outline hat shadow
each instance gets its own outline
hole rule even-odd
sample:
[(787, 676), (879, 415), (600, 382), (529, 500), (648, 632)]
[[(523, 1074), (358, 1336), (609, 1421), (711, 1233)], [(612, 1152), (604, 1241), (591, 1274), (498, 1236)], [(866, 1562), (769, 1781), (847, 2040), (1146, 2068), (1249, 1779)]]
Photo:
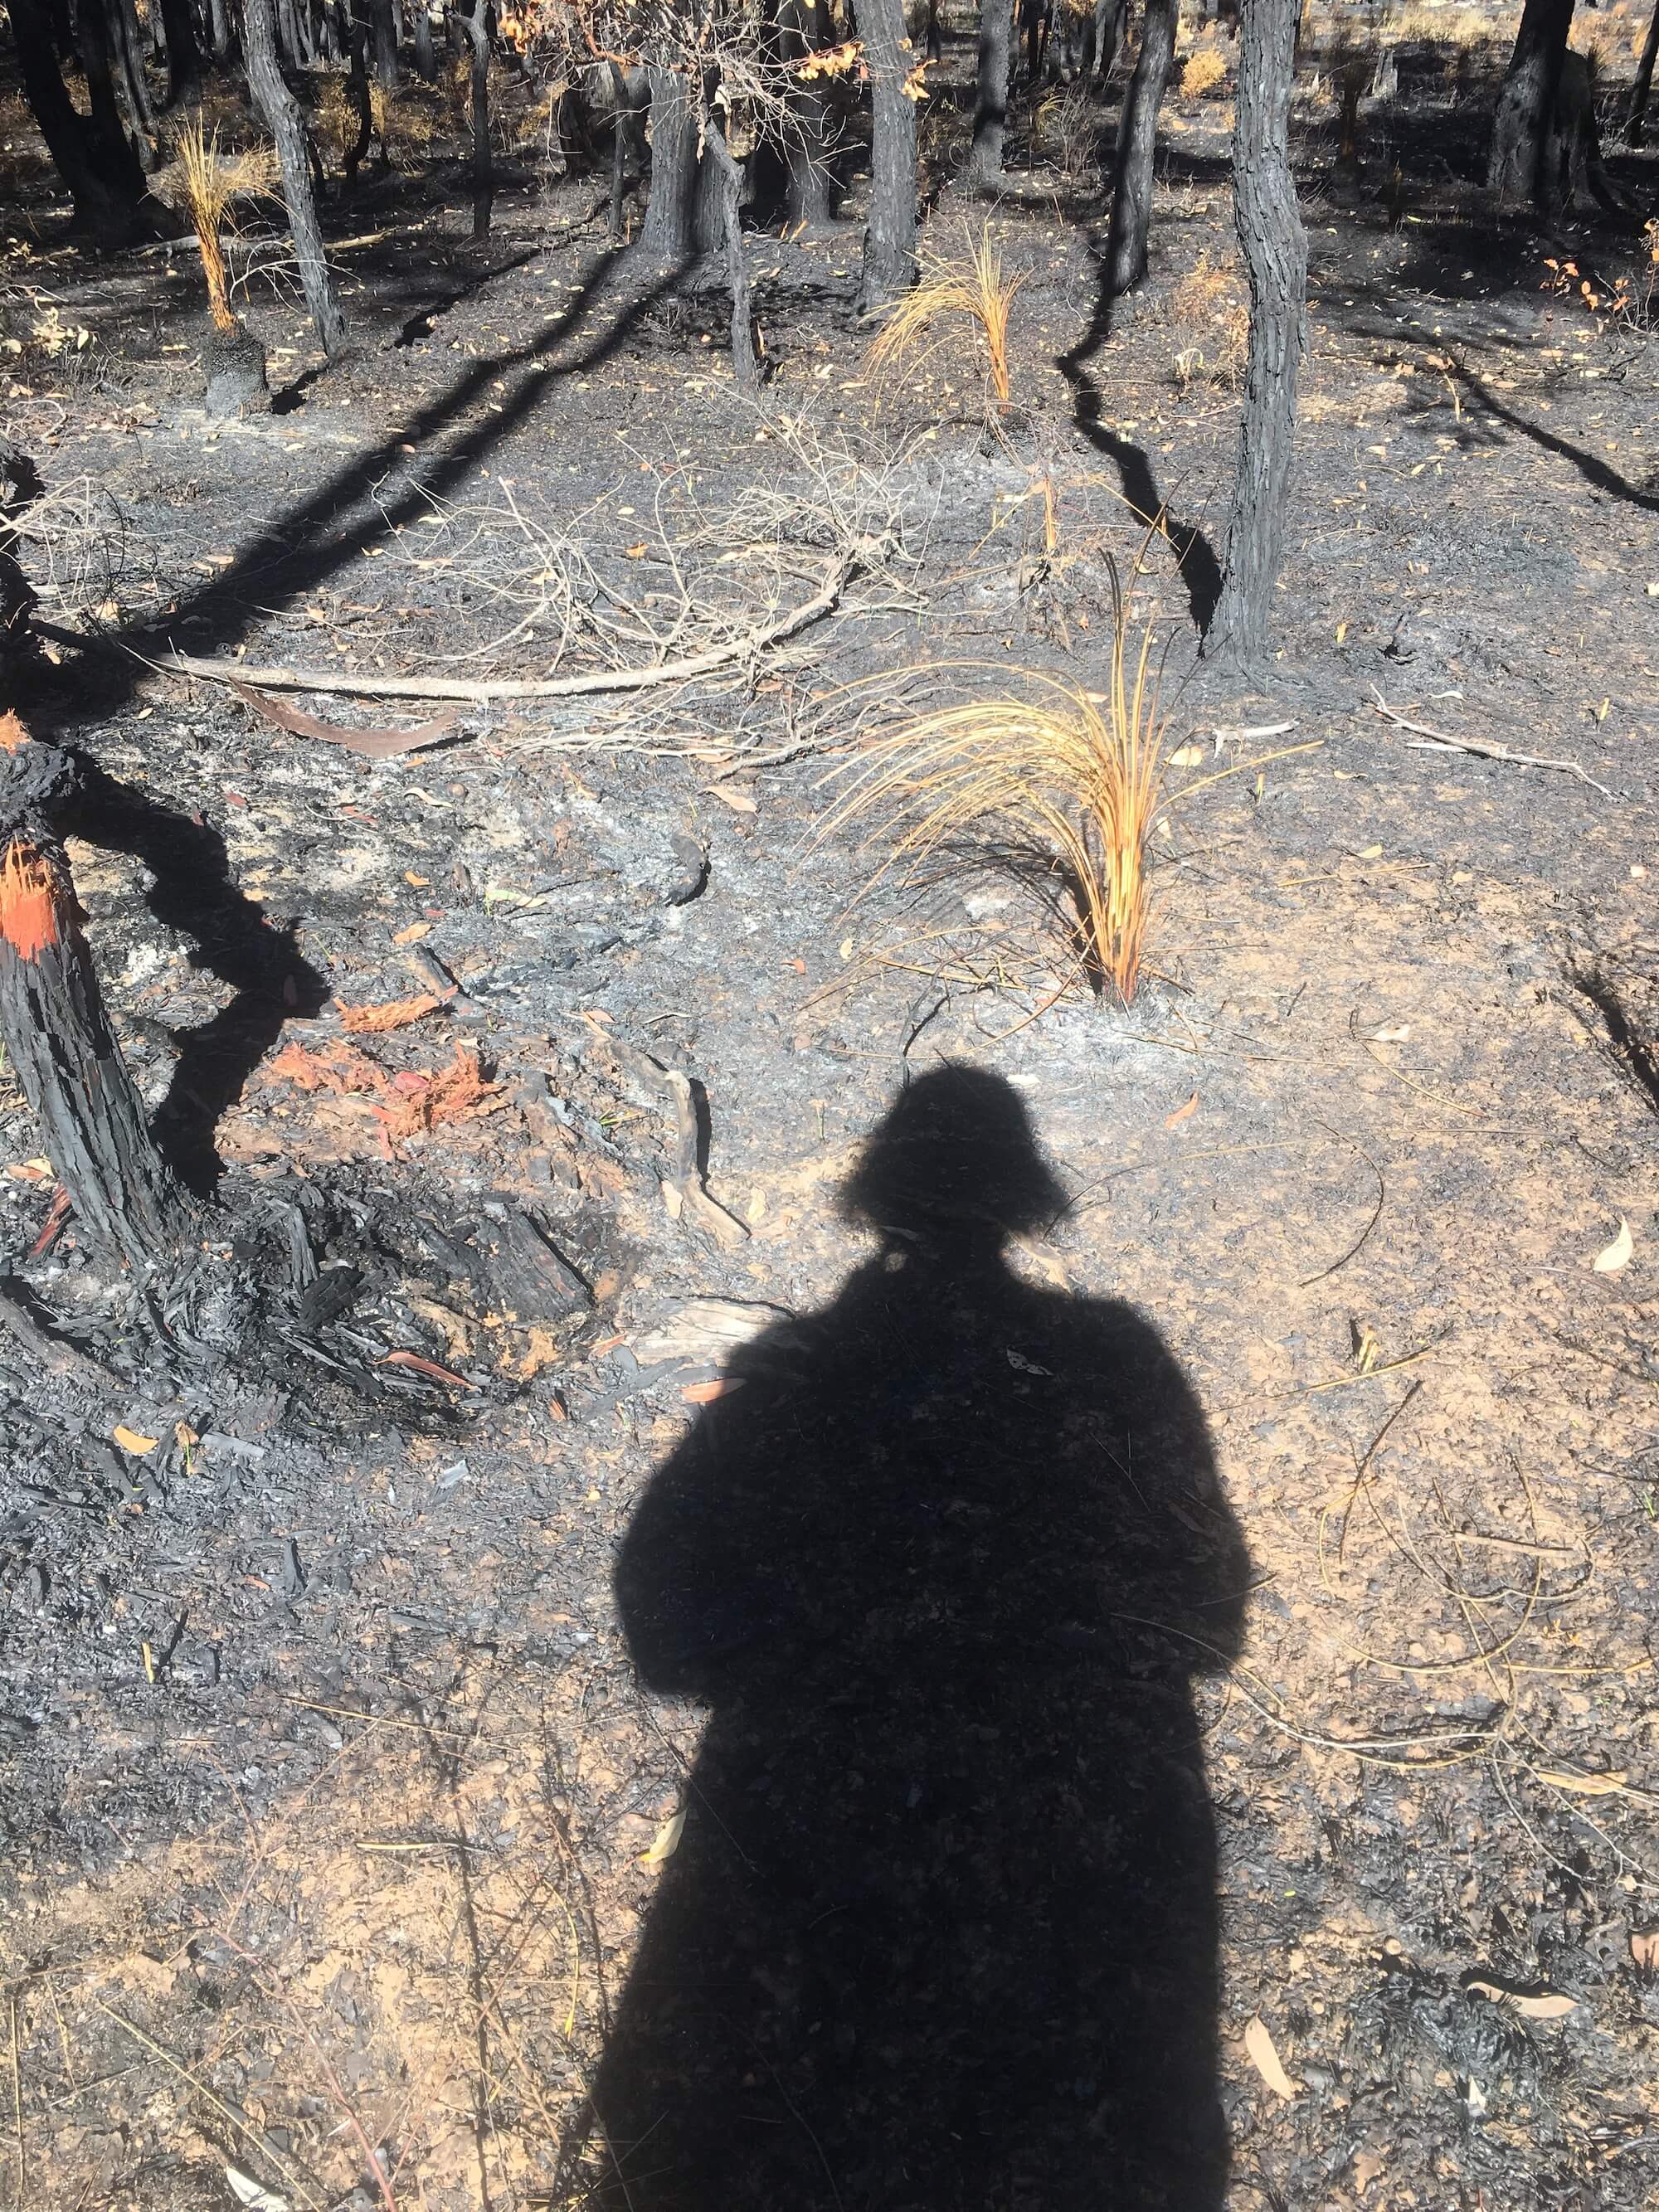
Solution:
[(1127, 1306), (1031, 1286), (1007, 1266), (1006, 1238), (1050, 1220), (1064, 1202), (1017, 1093), (994, 1074), (946, 1065), (909, 1085), (872, 1135), (843, 1194), (846, 1212), (883, 1240), (821, 1313), (770, 1330), (731, 1360), (730, 1382), (651, 1480), (621, 1547), (615, 1589), (641, 1685), (708, 1709), (678, 1850), (661, 1869), (592, 2094), (592, 2118), (606, 2146), (602, 2202), (651, 2212), (1097, 2212), (1100, 2206), (1219, 2212), (1229, 2160), (1218, 2092), (1215, 1839), (1191, 1684), (1237, 1655), (1249, 1565), (1191, 1388), (1152, 1326)]

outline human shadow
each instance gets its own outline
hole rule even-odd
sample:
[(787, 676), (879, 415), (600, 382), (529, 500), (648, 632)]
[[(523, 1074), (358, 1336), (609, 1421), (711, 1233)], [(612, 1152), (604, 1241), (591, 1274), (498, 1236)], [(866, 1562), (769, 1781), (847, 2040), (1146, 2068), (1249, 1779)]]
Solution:
[(665, 1863), (591, 2099), (609, 2158), (600, 2201), (634, 2212), (1218, 2212), (1230, 2161), (1217, 2088), (1217, 1854), (1191, 1682), (1237, 1652), (1249, 1565), (1190, 1387), (1151, 1324), (1127, 1306), (1031, 1286), (1006, 1264), (1007, 1239), (1049, 1222), (1065, 1205), (1016, 1092), (993, 1073), (947, 1064), (914, 1082), (872, 1133), (844, 1194), (845, 1213), (880, 1239), (825, 1311), (773, 1328), (731, 1360), (726, 1389), (653, 1477), (623, 1541), (615, 1578), (621, 1615), (643, 1688), (708, 1708), (677, 1851)]

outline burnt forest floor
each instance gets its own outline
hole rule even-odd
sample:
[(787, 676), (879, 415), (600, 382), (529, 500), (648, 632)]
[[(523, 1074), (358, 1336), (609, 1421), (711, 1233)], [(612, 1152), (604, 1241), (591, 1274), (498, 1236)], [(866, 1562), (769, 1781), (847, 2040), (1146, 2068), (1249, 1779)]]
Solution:
[[(279, 411), (236, 424), (204, 417), (196, 269), (182, 245), (105, 261), (64, 245), (39, 178), (9, 223), (9, 433), (40, 467), (58, 520), (25, 544), (41, 616), (106, 642), (52, 641), (27, 709), (116, 787), (72, 843), (88, 936), (145, 1095), (197, 1180), (216, 1186), (228, 1242), (263, 1221), (318, 1267), (307, 1351), (278, 1333), (175, 1371), (70, 1223), (31, 1257), (54, 1195), (40, 1138), (15, 1091), (0, 1098), (0, 1221), (12, 1291), (99, 1367), (0, 1348), (0, 2203), (228, 2205), (227, 2166), (294, 2206), (580, 2203), (608, 2185), (585, 2101), (683, 1811), (698, 1704), (641, 1686), (612, 1591), (615, 1551), (653, 1468), (724, 1416), (722, 1364), (754, 1329), (823, 1312), (870, 1241), (841, 1218), (846, 1175), (908, 1073), (965, 1061), (1015, 1087), (1069, 1201), (1010, 1256), (1024, 1282), (1129, 1303), (1188, 1377), (1246, 1549), (1242, 1656), (1193, 1689), (1218, 1841), (1223, 2095), (1237, 2206), (1638, 2206), (1659, 2189), (1656, 814), (1659, 742), (1659, 337), (1543, 289), (1547, 257), (1639, 272), (1642, 217), (1659, 205), (1655, 157), (1609, 157), (1634, 217), (1494, 224), (1468, 183), (1471, 104), (1491, 96), (1427, 48), (1401, 48), (1393, 101), (1368, 100), (1355, 167), (1314, 53), (1295, 112), (1311, 258), (1311, 326), (1272, 675), (1247, 690), (1194, 660), (1235, 455), (1240, 278), (1231, 244), (1227, 96), (1171, 101), (1147, 284), (1103, 331), (1096, 316), (1098, 176), (1085, 138), (1064, 165), (1018, 131), (1009, 195), (988, 210), (1023, 286), (1012, 315), (1017, 415), (988, 434), (970, 348), (878, 386), (853, 319), (859, 232), (749, 247), (772, 375), (750, 400), (714, 271), (674, 281), (611, 252), (600, 173), (507, 189), (471, 246), (459, 187), (404, 178), (332, 214), (354, 356), (326, 376), (295, 308), (255, 290)], [(1022, 669), (1103, 683), (1110, 559), (1170, 638), (1171, 789), (1148, 970), (1127, 1012), (1092, 1003), (1027, 891), (972, 861), (924, 883), (833, 822), (827, 775), (907, 707), (1004, 689)], [(275, 723), (222, 685), (153, 665), (167, 646), (256, 664), (469, 678), (568, 672), (696, 652), (768, 622), (864, 545), (835, 613), (696, 684), (543, 704), (466, 705), (442, 744), (379, 762)], [(745, 2087), (756, 2127), (787, 2134), (810, 2088), (763, 2067)], [(435, 709), (283, 696), (337, 726), (407, 724)], [(988, 211), (941, 184), (929, 242), (949, 253)], [(822, 1603), (857, 1619), (859, 1548), (826, 1554)], [(424, 996), (400, 1026), (353, 1028), (353, 1014)], [(1039, 1360), (975, 1389), (1039, 1395)]]

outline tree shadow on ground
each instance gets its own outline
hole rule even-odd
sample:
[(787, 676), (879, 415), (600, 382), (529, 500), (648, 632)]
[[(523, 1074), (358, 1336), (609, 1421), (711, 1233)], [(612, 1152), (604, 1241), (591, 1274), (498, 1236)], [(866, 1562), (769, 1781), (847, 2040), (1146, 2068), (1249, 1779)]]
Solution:
[(190, 963), (230, 986), (236, 995), (207, 1023), (174, 1036), (180, 1054), (166, 1097), (155, 1116), (155, 1137), (177, 1173), (200, 1194), (210, 1194), (222, 1170), (214, 1139), (216, 1126), (289, 1020), (314, 1018), (329, 1000), (329, 985), (298, 950), (294, 924), (276, 927), (233, 881), (225, 841), (213, 828), (161, 805), (145, 792), (112, 778), (89, 756), (77, 754), (81, 776), (63, 829), (100, 847), (133, 854), (147, 870), (146, 902), (159, 924), (194, 939)]
[(709, 1708), (678, 1850), (667, 1862), (594, 2087), (592, 2115), (609, 2148), (602, 2202), (635, 2212), (1097, 2211), (1218, 2212), (1229, 2162), (1217, 2087), (1215, 1841), (1191, 1683), (1237, 1652), (1249, 1565), (1191, 1389), (1153, 1328), (1128, 1307), (1032, 1287), (1006, 1264), (1007, 1237), (1048, 1223), (1064, 1205), (1015, 1091), (992, 1073), (946, 1065), (915, 1081), (875, 1131), (845, 1192), (846, 1212), (881, 1240), (825, 1311), (772, 1329), (732, 1359), (726, 1389), (651, 1481), (620, 1553), (616, 1590), (644, 1688)]
[(1103, 396), (1091, 367), (1111, 335), (1115, 300), (1103, 258), (1096, 308), (1089, 325), (1069, 353), (1056, 356), (1056, 365), (1073, 391), (1074, 422), (1085, 438), (1117, 468), (1125, 501), (1136, 518), (1150, 528), (1156, 526), (1171, 547), (1188, 599), (1191, 618), (1201, 638), (1208, 630), (1221, 594), (1222, 568), (1213, 547), (1198, 523), (1181, 520), (1168, 512), (1146, 451), (1109, 427), (1103, 419)]

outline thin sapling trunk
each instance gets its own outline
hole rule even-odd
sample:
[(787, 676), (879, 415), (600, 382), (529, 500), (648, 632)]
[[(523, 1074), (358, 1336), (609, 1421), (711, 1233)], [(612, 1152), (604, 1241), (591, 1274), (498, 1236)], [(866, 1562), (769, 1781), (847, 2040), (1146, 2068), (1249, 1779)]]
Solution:
[(1158, 114), (1174, 57), (1179, 0), (1146, 0), (1139, 52), (1121, 117), (1115, 188), (1109, 220), (1106, 256), (1108, 295), (1115, 299), (1139, 284), (1146, 270)]
[(1238, 465), (1219, 599), (1206, 641), (1206, 653), (1249, 666), (1265, 653), (1281, 552), (1294, 443), (1298, 374), (1304, 346), (1307, 249), (1290, 164), (1289, 120), (1298, 0), (1246, 0), (1242, 19), (1240, 64), (1233, 146), (1236, 227), (1249, 271), (1251, 301), (1249, 349)]

